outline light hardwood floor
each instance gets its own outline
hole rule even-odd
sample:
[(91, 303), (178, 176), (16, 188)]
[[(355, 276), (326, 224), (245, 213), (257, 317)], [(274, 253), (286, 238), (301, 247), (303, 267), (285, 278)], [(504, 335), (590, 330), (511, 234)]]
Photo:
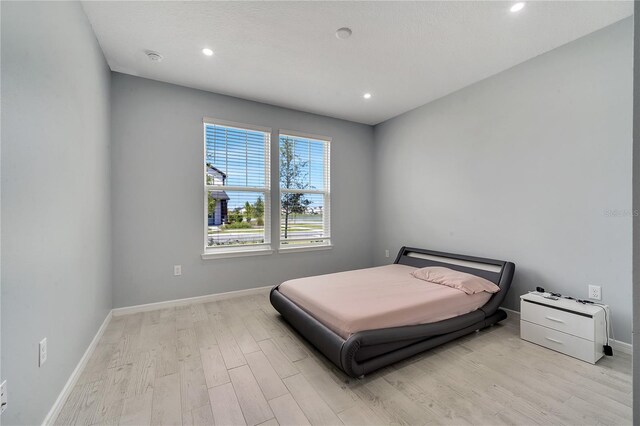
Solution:
[(266, 293), (258, 296), (244, 296), (227, 300), (114, 317), (57, 419), (57, 424), (188, 425), (257, 425), (412, 424), (523, 424), (631, 424), (631, 361), (629, 356), (618, 353), (594, 366), (520, 340), (517, 315), (510, 314), (510, 318), (501, 324), (465, 337), (376, 372), (362, 379), (352, 379), (340, 372), (288, 327), (270, 305)]

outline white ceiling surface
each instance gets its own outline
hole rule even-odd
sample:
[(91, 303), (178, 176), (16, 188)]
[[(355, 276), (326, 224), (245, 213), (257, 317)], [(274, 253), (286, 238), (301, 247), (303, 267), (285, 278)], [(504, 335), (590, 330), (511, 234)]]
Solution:
[[(450, 93), (631, 15), (633, 11), (633, 1), (529, 1), (522, 11), (514, 14), (508, 10), (512, 2), (493, 1), (367, 2), (134, 2), (88, 1), (83, 5), (112, 70), (162, 81), (368, 124), (376, 124)], [(336, 38), (335, 30), (347, 25), (354, 33), (347, 41)], [(145, 55), (145, 50), (157, 51), (165, 57), (161, 63), (151, 62)], [(200, 52), (205, 46), (213, 49), (216, 55), (207, 58)], [(374, 94), (370, 100), (362, 99), (365, 91)]]

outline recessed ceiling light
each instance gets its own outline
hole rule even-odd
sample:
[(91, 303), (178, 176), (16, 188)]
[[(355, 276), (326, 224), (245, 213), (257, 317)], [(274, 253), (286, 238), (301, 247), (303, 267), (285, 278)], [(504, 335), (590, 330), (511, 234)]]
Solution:
[(347, 27), (343, 27), (338, 29), (335, 34), (338, 39), (345, 39), (349, 38), (352, 34), (352, 30), (351, 29)]
[(207, 48), (203, 48), (202, 51), (203, 54), (207, 56), (213, 56), (214, 52), (211, 49)]
[(525, 3), (523, 2), (520, 2), (513, 4), (510, 9), (510, 11), (514, 13), (519, 11), (523, 9), (525, 7)]
[(146, 51), (145, 53), (150, 60), (154, 62), (160, 62), (163, 60), (163, 56), (159, 53), (154, 51)]
[(370, 99), (372, 96), (372, 94), (370, 93), (365, 93), (363, 96), (364, 99)]

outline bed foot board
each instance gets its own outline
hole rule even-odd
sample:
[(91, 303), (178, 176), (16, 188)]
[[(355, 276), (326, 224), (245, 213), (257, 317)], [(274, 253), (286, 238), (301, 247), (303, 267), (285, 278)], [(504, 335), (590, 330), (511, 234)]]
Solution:
[(271, 291), (270, 298), (272, 305), (293, 327), (296, 331), (313, 345), (331, 361), (348, 375), (361, 380), (365, 375), (388, 365), (463, 336), (493, 325), (506, 318), (507, 313), (499, 309), (492, 314), (486, 317), (475, 311), (475, 320), (469, 321), (465, 324), (458, 324), (459, 328), (455, 330), (414, 342), (404, 347), (396, 348), (360, 362), (355, 359), (360, 348), (360, 342), (351, 338), (346, 341), (309, 315), (280, 293), (276, 287)]
[(271, 290), (270, 299), (272, 305), (299, 334), (313, 345), (338, 367), (342, 368), (340, 360), (341, 350), (346, 341), (302, 310), (279, 292), (277, 287)]
[(358, 362), (353, 358), (349, 360), (343, 360), (343, 368), (346, 373), (353, 377), (357, 377), (366, 374), (393, 363), (425, 351), (461, 337), (475, 332), (479, 332), (480, 330), (493, 325), (507, 318), (507, 313), (501, 310), (497, 310), (494, 314), (476, 323), (461, 329), (426, 339), (362, 362)]

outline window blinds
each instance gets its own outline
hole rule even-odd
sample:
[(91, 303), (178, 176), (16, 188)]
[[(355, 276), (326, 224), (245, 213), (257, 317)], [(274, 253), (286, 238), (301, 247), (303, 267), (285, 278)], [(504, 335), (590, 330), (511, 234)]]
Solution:
[(206, 172), (205, 192), (207, 224), (206, 247), (239, 246), (269, 244), (270, 166), (270, 130), (241, 125), (232, 125), (222, 122), (205, 120), (205, 168)]

